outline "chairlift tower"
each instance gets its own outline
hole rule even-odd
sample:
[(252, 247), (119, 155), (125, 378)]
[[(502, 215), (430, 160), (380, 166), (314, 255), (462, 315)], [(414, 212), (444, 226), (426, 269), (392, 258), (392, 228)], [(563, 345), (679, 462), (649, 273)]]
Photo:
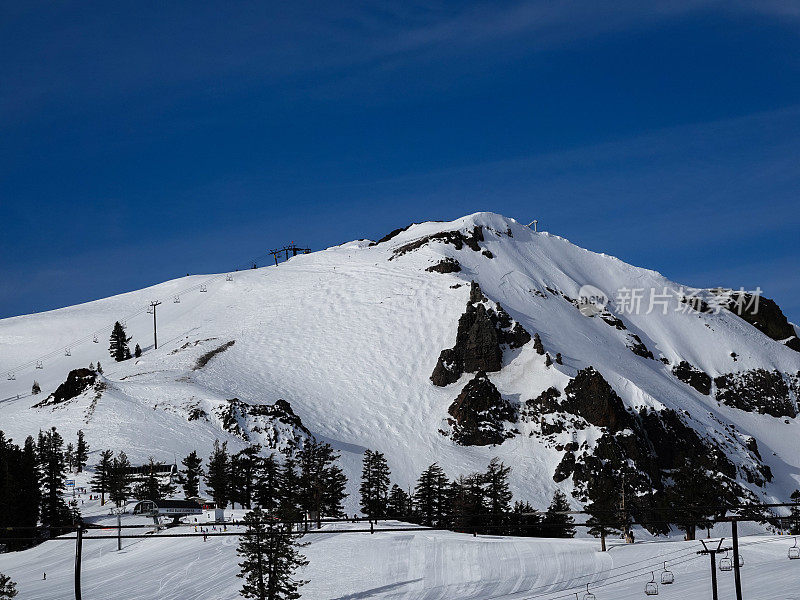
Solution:
[(709, 555), (711, 562), (711, 575), (713, 600), (718, 600), (717, 578), (716, 569), (717, 569), (716, 562), (716, 555), (721, 552), (727, 553), (731, 548), (723, 548), (722, 545), (725, 538), (720, 538), (717, 548), (709, 548), (706, 544), (705, 540), (701, 540), (704, 550), (696, 552), (699, 555)]
[(155, 301), (151, 301), (150, 306), (152, 310), (153, 317), (154, 333), (154, 349), (158, 349), (157, 342), (157, 330), (156, 311), (156, 307), (162, 303), (157, 300), (153, 300)]
[(529, 229), (533, 224), (534, 231), (537, 232), (538, 232), (538, 219), (534, 219), (534, 220), (530, 222), (527, 226)]

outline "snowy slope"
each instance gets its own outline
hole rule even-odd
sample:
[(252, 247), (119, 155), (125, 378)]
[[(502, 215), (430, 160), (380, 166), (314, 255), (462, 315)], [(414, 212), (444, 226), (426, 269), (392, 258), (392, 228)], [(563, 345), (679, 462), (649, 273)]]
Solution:
[[(742, 440), (753, 435), (776, 478), (759, 495), (782, 501), (800, 482), (799, 421), (746, 412), (720, 404), (675, 378), (670, 367), (685, 359), (711, 376), (756, 368), (792, 373), (800, 372), (800, 355), (727, 311), (714, 314), (678, 311), (674, 296), (668, 311), (621, 315), (628, 329), (621, 331), (596, 318), (587, 318), (571, 303), (583, 285), (594, 285), (612, 299), (623, 288), (682, 290), (682, 286), (655, 272), (577, 247), (559, 236), (532, 231), (513, 220), (491, 213), (477, 213), (449, 223), (421, 223), (375, 246), (363, 240), (296, 257), (280, 265), (234, 273), (231, 282), (223, 276), (192, 276), (87, 304), (0, 321), (0, 373), (13, 371), (15, 379), (0, 381), (0, 428), (18, 440), (51, 424), (69, 434), (82, 427), (92, 448), (125, 449), (134, 460), (172, 460), (196, 449), (206, 456), (216, 436), (237, 450), (247, 442), (224, 429), (216, 414), (232, 397), (251, 404), (271, 404), (283, 397), (312, 433), (339, 448), (351, 482), (358, 478), (362, 450), (369, 447), (386, 453), (396, 482), (406, 488), (430, 462), (439, 462), (451, 477), (483, 468), (494, 455), (513, 466), (514, 495), (545, 507), (556, 486), (551, 476), (562, 455), (524, 423), (518, 424), (520, 434), (495, 447), (462, 447), (444, 435), (448, 407), (472, 374), (445, 388), (434, 386), (429, 379), (441, 351), (452, 346), (472, 281), (531, 333), (539, 333), (549, 354), (562, 353), (564, 363), (547, 368), (530, 343), (504, 355), (504, 369), (489, 376), (506, 399), (524, 403), (552, 385), (562, 390), (578, 370), (593, 364), (629, 407), (668, 407), (691, 412), (693, 426), (723, 443), (735, 463), (748, 459)], [(102, 361), (105, 389), (98, 399), (93, 390), (57, 407), (31, 408), (64, 381), (69, 370)], [(115, 364), (107, 355), (108, 338), (113, 321), (122, 319), (145, 353), (140, 359)], [(483, 229), (482, 253), (433, 240), (401, 255), (396, 249), (440, 232), (471, 232), (477, 225)], [(152, 316), (144, 312), (149, 301), (161, 299), (158, 311), (160, 348), (152, 350)], [(671, 365), (638, 356), (627, 347), (634, 332), (657, 359), (667, 358)], [(425, 271), (446, 256), (458, 260), (462, 272), (445, 274)], [(195, 370), (200, 356), (233, 340), (234, 344)], [(598, 436), (596, 427), (576, 432), (578, 442)], [(188, 420), (192, 408), (201, 408), (209, 419)], [(44, 392), (36, 398), (29, 395), (34, 377)]]

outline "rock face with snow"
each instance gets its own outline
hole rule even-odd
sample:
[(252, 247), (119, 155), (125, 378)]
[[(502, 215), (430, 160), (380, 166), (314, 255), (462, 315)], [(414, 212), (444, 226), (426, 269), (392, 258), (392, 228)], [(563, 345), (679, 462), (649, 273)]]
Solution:
[[(67, 432), (83, 429), (92, 448), (124, 449), (133, 460), (172, 460), (196, 449), (205, 456), (217, 437), (233, 451), (258, 442), (265, 450), (291, 454), (307, 435), (315, 435), (338, 449), (350, 480), (351, 510), (356, 507), (362, 454), (366, 447), (386, 454), (396, 482), (405, 489), (434, 461), (452, 477), (484, 469), (494, 455), (513, 467), (511, 483), (515, 496), (545, 508), (557, 487), (583, 501), (595, 469), (626, 469), (642, 491), (669, 487), (674, 469), (687, 466), (724, 480), (730, 495), (784, 502), (800, 479), (798, 400), (800, 393), (800, 352), (796, 352), (796, 329), (774, 302), (761, 298), (756, 312), (752, 293), (686, 287), (662, 275), (577, 246), (554, 234), (532, 231), (514, 220), (490, 213), (477, 213), (454, 221), (417, 223), (391, 232), (377, 242), (359, 240), (232, 276), (190, 276), (103, 300), (44, 313), (0, 320), (0, 370), (13, 376), (0, 380), (0, 428), (17, 440), (51, 425)], [(117, 363), (109, 360), (104, 343), (118, 319), (146, 352), (139, 358)], [(164, 301), (159, 310), (159, 349), (151, 349), (152, 322), (145, 310), (153, 298)], [(29, 390), (35, 377), (52, 405), (37, 405)], [(93, 383), (83, 367), (101, 360), (107, 369)]]

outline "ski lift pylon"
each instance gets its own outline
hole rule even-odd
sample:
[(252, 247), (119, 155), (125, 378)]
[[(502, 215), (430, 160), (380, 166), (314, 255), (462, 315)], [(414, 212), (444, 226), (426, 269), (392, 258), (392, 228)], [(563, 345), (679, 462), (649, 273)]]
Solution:
[(651, 572), (651, 581), (646, 584), (645, 589), (645, 595), (650, 596), (658, 595), (658, 586), (655, 581), (654, 572)]
[(668, 585), (674, 583), (674, 574), (667, 569), (665, 560), (664, 565), (664, 569), (661, 575), (661, 581), (662, 585)]
[(800, 548), (797, 544), (797, 539), (795, 536), (793, 546), (789, 548), (788, 555), (788, 559), (793, 560), (800, 559)]

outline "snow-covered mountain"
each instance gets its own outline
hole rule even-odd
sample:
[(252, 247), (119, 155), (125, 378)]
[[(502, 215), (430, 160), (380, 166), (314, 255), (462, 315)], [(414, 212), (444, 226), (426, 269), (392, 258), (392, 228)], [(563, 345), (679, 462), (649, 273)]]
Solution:
[[(218, 276), (190, 276), (114, 297), (45, 313), (0, 320), (0, 369), (10, 377), (0, 380), (0, 429), (18, 440), (52, 424), (68, 435), (83, 428), (93, 449), (125, 449), (134, 460), (174, 460), (195, 449), (207, 456), (214, 439), (226, 440), (233, 451), (252, 443), (289, 453), (310, 434), (339, 448), (349, 476), (353, 507), (362, 451), (368, 447), (386, 453), (396, 483), (408, 487), (425, 467), (436, 461), (452, 476), (484, 469), (494, 455), (513, 466), (514, 495), (544, 507), (558, 486), (581, 497), (588, 457), (611, 448), (646, 473), (665, 473), (686, 457), (742, 486), (764, 501), (784, 501), (800, 483), (799, 421), (800, 355), (796, 329), (770, 300), (729, 290), (688, 288), (651, 271), (576, 246), (567, 240), (492, 213), (476, 213), (451, 222), (420, 223), (391, 233), (378, 242), (361, 240), (292, 258), (278, 265)], [(141, 358), (115, 363), (107, 351), (112, 324), (119, 319), (144, 351)], [(157, 299), (159, 349), (153, 349), (152, 317), (145, 308)], [(100, 360), (104, 372), (76, 371)], [(31, 395), (32, 381), (38, 380), (42, 394)]]

